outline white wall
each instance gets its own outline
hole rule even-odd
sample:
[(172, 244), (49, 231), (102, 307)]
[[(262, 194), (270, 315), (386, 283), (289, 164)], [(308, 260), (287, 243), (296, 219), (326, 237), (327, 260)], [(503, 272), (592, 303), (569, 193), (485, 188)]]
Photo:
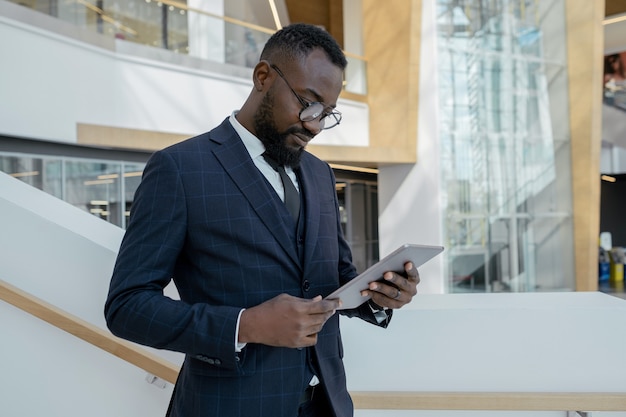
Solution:
[[(120, 40), (112, 40), (71, 27), (64, 23), (11, 3), (0, 3), (0, 54), (2, 61), (0, 68), (0, 134), (70, 143), (76, 142), (76, 124), (80, 123), (194, 135), (211, 129), (243, 103), (251, 88), (251, 69), (213, 63), (163, 50), (143, 46)], [(341, 127), (326, 132), (315, 139), (315, 144), (367, 146), (369, 142), (368, 119), (368, 107), (361, 103), (340, 99), (338, 108), (344, 115)], [(54, 31), (46, 30), (28, 23), (34, 15)], [(90, 42), (81, 41), (88, 35)]]
[[(378, 178), (379, 184), (379, 228), (381, 255), (385, 255), (403, 243), (414, 243), (436, 245), (442, 245), (439, 153), (438, 148), (437, 113), (438, 103), (436, 68), (436, 42), (434, 0), (423, 0), (422, 42), (421, 45), (419, 99), (417, 163), (413, 165), (406, 165), (381, 167)], [(417, 290), (421, 293), (443, 293), (444, 287), (443, 256), (439, 255), (419, 269), (421, 281)]]
[[(173, 389), (170, 383), (165, 389), (145, 382), (146, 372), (117, 358), (6, 303), (0, 301), (0, 331), (2, 335), (0, 346), (0, 414), (9, 417), (86, 417), (127, 417), (164, 416)], [(57, 284), (68, 293), (73, 291), (59, 283)]]
[[(375, 328), (357, 319), (341, 319), (349, 391), (488, 392), (543, 392), (548, 393), (623, 392), (626, 385), (626, 362), (622, 350), (613, 348), (626, 343), (626, 333), (615, 331), (626, 318), (626, 301), (602, 293), (579, 292), (575, 293), (513, 293), (421, 295), (414, 309), (396, 311), (388, 329)], [(544, 416), (567, 416), (565, 412), (532, 412), (528, 411), (502, 412), (357, 410), (356, 417), (395, 417)], [(593, 417), (626, 416), (626, 403), (621, 412), (592, 412)]]
[[(98, 417), (163, 415), (168, 403), (172, 387), (160, 388), (145, 381), (146, 372), (115, 357), (4, 302), (0, 302), (0, 415), (18, 417), (48, 416), (52, 417), (89, 416)], [(123, 233), (121, 229), (5, 174), (0, 174), (0, 279), (84, 320), (106, 330), (103, 311), (113, 265)], [(182, 354), (146, 349), (174, 363), (182, 363)]]

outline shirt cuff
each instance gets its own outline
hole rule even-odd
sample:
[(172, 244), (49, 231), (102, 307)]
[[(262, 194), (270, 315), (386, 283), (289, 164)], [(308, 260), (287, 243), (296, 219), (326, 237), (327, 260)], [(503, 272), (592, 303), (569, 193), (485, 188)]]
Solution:
[(382, 309), (377, 308), (375, 308), (380, 306), (378, 306), (374, 307), (375, 303), (368, 301), (368, 305), (374, 316), (378, 324), (383, 323), (387, 318), (386, 307), (382, 307)]
[(242, 309), (239, 313), (237, 320), (236, 327), (234, 342), (235, 342), (235, 352), (241, 352), (246, 345), (246, 343), (239, 343), (238, 340), (239, 331), (241, 315), (245, 309)]

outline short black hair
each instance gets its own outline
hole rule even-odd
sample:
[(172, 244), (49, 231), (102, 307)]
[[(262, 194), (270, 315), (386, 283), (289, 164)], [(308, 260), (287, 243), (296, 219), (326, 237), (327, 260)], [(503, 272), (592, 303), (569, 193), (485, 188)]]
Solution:
[(301, 23), (296, 23), (284, 27), (278, 31), (274, 33), (266, 43), (259, 59), (274, 62), (285, 58), (290, 59), (303, 58), (307, 57), (312, 50), (316, 48), (320, 48), (324, 50), (332, 63), (344, 70), (347, 65), (347, 60), (341, 48), (335, 39), (325, 30), (317, 26)]

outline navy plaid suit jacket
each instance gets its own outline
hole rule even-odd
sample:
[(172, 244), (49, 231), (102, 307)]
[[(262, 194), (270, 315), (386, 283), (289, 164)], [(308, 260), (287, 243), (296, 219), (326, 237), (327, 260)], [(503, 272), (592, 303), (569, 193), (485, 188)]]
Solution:
[[(306, 298), (328, 294), (356, 275), (349, 248), (341, 233), (333, 172), (328, 165), (308, 153), (303, 154), (299, 175), (305, 209), (303, 241), (296, 237), (291, 217), (269, 184), (253, 163), (240, 138), (226, 119), (222, 124), (213, 130), (155, 153), (148, 162), (132, 207), (131, 218), (118, 255), (105, 308), (106, 323), (114, 334), (141, 344), (186, 353), (185, 361), (175, 388), (170, 411), (171, 416), (241, 416), (296, 417), (300, 397), (310, 378), (307, 349), (291, 349), (249, 344), (239, 354), (234, 350), (236, 322), (240, 309), (257, 305), (281, 293)], [(337, 417), (353, 416), (352, 403), (346, 388), (338, 314), (334, 315), (319, 334), (315, 352), (319, 375)], [(163, 289), (173, 279), (182, 300), (173, 300), (163, 295)], [(376, 323), (369, 308), (343, 312)], [(300, 243), (303, 247), (301, 259), (297, 253)]]

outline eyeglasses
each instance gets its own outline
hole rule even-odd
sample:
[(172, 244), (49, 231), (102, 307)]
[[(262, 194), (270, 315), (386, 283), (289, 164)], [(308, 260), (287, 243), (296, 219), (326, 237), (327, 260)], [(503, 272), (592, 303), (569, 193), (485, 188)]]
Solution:
[(315, 102), (307, 101), (298, 94), (295, 91), (290, 85), (278, 67), (271, 63), (270, 67), (276, 71), (299, 101), (303, 108), (301, 110), (299, 114), (299, 119), (303, 122), (309, 122), (319, 118), (320, 128), (323, 129), (329, 129), (335, 127), (341, 122), (342, 116), (340, 112), (335, 110), (325, 111), (326, 108), (324, 104), (320, 102)]

